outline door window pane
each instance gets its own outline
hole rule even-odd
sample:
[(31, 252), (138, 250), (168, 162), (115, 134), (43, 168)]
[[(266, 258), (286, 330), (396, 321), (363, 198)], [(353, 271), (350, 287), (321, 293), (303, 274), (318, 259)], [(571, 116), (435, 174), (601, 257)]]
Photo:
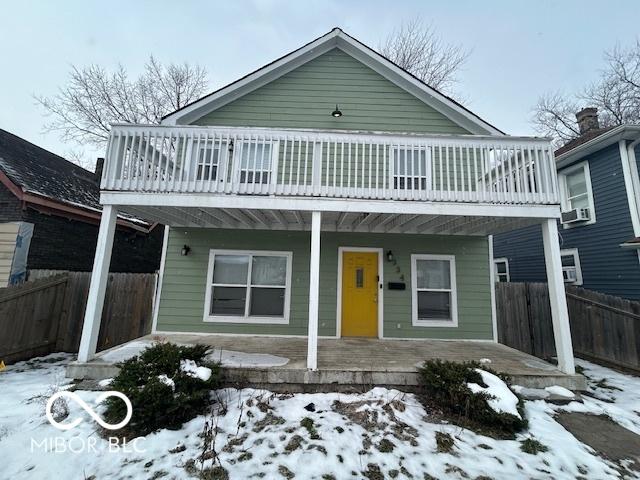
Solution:
[(262, 170), (269, 170), (271, 161), (271, 143), (263, 144), (248, 143), (248, 142), (243, 145), (241, 163), (241, 169)]
[(248, 273), (249, 255), (215, 255), (214, 262), (214, 267), (213, 284), (235, 284), (246, 285)]
[(356, 288), (363, 288), (364, 280), (364, 269), (362, 268), (358, 268), (355, 270), (356, 276), (355, 282)]
[(418, 294), (418, 319), (441, 320), (446, 320), (451, 319), (451, 292), (421, 291)]
[(287, 259), (286, 257), (274, 256), (254, 256), (252, 262), (252, 285), (265, 285), (284, 286), (286, 281)]
[(224, 287), (214, 286), (213, 288), (211, 302), (211, 315), (221, 315), (242, 316), (245, 314), (246, 294), (246, 287)]
[(285, 292), (285, 288), (263, 288), (251, 287), (250, 315), (255, 316), (271, 316), (280, 317), (284, 315)]
[(416, 262), (417, 272), (417, 288), (422, 289), (450, 289), (450, 262), (447, 260), (419, 260)]

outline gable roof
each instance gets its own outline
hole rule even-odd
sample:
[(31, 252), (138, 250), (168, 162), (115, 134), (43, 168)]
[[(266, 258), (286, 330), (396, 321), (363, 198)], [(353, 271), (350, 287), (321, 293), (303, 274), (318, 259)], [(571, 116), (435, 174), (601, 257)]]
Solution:
[(555, 151), (555, 157), (557, 168), (564, 168), (578, 161), (585, 156), (596, 152), (622, 140), (629, 140), (634, 141), (640, 138), (640, 125), (619, 125), (595, 130), (572, 140)]
[[(37, 201), (37, 199), (47, 200), (46, 206), (53, 209), (58, 208), (68, 213), (88, 213), (87, 218), (99, 219), (102, 206), (99, 201), (100, 189), (95, 174), (59, 156), (0, 128), (0, 180), (12, 193), (28, 203), (46, 204)], [(151, 227), (149, 223), (131, 216), (120, 214), (120, 224), (127, 224), (135, 229), (147, 231)]]
[(337, 27), (326, 34), (258, 69), (218, 90), (163, 117), (162, 124), (172, 125), (189, 123), (276, 79), (315, 58), (335, 48), (342, 50), (392, 82), (474, 134), (505, 135), (502, 131), (484, 120), (451, 98), (438, 91)]

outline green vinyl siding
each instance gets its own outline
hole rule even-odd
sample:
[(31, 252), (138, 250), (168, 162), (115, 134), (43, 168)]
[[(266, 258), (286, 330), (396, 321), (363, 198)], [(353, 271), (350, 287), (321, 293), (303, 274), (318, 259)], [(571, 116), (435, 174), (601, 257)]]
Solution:
[[(470, 133), (445, 116), (341, 50), (333, 49), (273, 81), (205, 115), (192, 123), (196, 125), (209, 125), (333, 129), (448, 134), (465, 134)], [(344, 115), (340, 118), (334, 118), (330, 115), (337, 103)]]
[[(172, 228), (170, 231), (158, 318), (157, 331), (300, 335), (307, 335), (310, 234), (306, 232), (262, 231)], [(412, 338), (491, 339), (492, 332), (487, 238), (479, 237), (350, 233), (325, 232), (321, 236), (319, 319), (319, 335), (332, 336), (336, 333), (338, 259), (338, 247), (372, 247), (393, 251), (395, 264), (384, 260), (384, 337)], [(293, 255), (290, 318), (288, 325), (237, 324), (203, 322), (207, 268), (210, 249), (292, 251)], [(411, 319), (411, 254), (454, 254), (456, 259), (458, 298), (458, 327), (413, 327)], [(406, 290), (387, 290), (387, 281), (400, 282), (403, 276), (407, 286)], [(191, 247), (189, 256), (180, 256), (180, 250), (185, 243)]]

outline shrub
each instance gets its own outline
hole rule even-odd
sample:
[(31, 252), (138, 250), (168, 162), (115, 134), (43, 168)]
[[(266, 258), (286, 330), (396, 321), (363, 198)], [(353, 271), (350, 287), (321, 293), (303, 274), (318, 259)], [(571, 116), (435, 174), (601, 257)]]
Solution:
[[(111, 384), (109, 388), (122, 392), (130, 399), (133, 409), (132, 417), (121, 436), (143, 436), (162, 428), (179, 429), (183, 423), (204, 412), (210, 403), (210, 391), (218, 386), (220, 378), (220, 369), (218, 364), (204, 360), (208, 349), (206, 345), (180, 346), (169, 343), (160, 343), (147, 348), (139, 355), (118, 364), (120, 371)], [(105, 400), (106, 408), (105, 419), (112, 424), (122, 420), (126, 414), (126, 405), (119, 399), (111, 397)], [(211, 369), (211, 376), (206, 381), (181, 369), (181, 361), (193, 361), (199, 366)]]
[(539, 453), (543, 453), (548, 451), (548, 447), (537, 440), (533, 438), (528, 438), (521, 441), (520, 449), (524, 452), (532, 455), (536, 455)]
[(475, 362), (467, 362), (461, 363), (436, 360), (428, 360), (419, 369), (421, 385), (424, 395), (423, 400), (430, 406), (440, 409), (445, 414), (452, 416), (453, 420), (466, 426), (475, 427), (497, 435), (511, 435), (527, 427), (522, 400), (518, 402), (518, 410), (521, 418), (504, 412), (499, 413), (490, 407), (488, 401), (491, 397), (484, 392), (473, 393), (466, 384), (475, 383), (486, 387), (481, 376), (476, 370), (481, 368), (499, 377), (506, 382), (507, 378)]

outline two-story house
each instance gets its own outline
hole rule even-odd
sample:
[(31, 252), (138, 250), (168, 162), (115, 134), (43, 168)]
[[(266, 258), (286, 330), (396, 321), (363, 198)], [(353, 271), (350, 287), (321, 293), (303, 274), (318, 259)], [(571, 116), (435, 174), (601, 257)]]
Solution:
[(259, 335), (308, 338), (307, 367), (317, 369), (318, 337), (371, 337), (372, 343), (389, 339), (446, 339), (496, 341), (491, 235), (530, 225), (543, 229), (560, 369), (571, 374), (574, 370), (557, 230), (559, 195), (550, 140), (509, 136), (450, 98), (432, 88), (338, 28), (164, 118), (162, 125), (113, 125), (102, 180), (101, 200), (104, 210), (79, 355), (80, 362), (93, 359), (117, 212), (122, 211), (167, 224), (159, 296), (152, 331), (236, 335)]
[[(625, 125), (600, 129), (596, 109), (587, 107), (576, 115), (581, 135), (555, 152), (561, 199), (560, 240), (564, 281), (584, 288), (634, 300), (640, 300), (640, 186), (638, 164), (636, 158), (640, 153), (640, 125)], [(495, 264), (497, 279), (501, 281), (546, 281), (542, 241), (539, 228), (528, 227), (523, 229), (496, 236), (494, 240)]]

